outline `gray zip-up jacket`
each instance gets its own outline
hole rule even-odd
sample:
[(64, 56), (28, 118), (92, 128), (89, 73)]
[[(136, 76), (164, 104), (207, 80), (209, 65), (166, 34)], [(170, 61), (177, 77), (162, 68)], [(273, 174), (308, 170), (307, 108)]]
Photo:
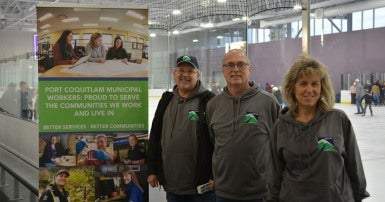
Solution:
[(366, 182), (360, 155), (355, 136), (351, 123), (346, 114), (340, 110), (333, 110), (322, 115), (319, 111), (314, 118), (308, 123), (304, 123), (297, 121), (288, 113), (281, 116), (276, 122), (272, 132), (271, 148), (274, 165), (274, 172), (272, 176), (270, 191), (272, 201), (305, 202), (347, 202), (360, 201), (370, 195), (366, 191)]
[(228, 94), (227, 88), (219, 95), (209, 101), (206, 112), (210, 131), (210, 135), (214, 138), (215, 149), (214, 149), (212, 162), (213, 166), (213, 176), (215, 183), (215, 189), (216, 195), (226, 198), (242, 200), (251, 200), (265, 197), (267, 190), (267, 174), (270, 160), (269, 151), (269, 135), (275, 121), (278, 117), (280, 108), (279, 104), (273, 95), (264, 91), (260, 91), (257, 87), (253, 86), (239, 97), (233, 97)]

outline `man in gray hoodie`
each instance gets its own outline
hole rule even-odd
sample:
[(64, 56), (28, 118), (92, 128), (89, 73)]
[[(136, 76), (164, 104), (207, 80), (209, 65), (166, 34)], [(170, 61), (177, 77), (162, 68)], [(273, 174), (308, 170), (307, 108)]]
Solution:
[(267, 180), (270, 162), (269, 149), (269, 141), (270, 129), (278, 117), (280, 109), (280, 105), (272, 94), (260, 90), (254, 83), (249, 81), (250, 74), (252, 70), (249, 59), (244, 51), (239, 49), (232, 49), (224, 57), (222, 61), (222, 71), (227, 84), (222, 93), (209, 101), (207, 108), (207, 117), (210, 134), (214, 140), (213, 165), (213, 177), (215, 185), (216, 202), (222, 202), (237, 201), (242, 200), (261, 202), (266, 197), (267, 189)]
[(204, 201), (214, 201), (214, 195), (212, 191), (198, 193), (197, 186), (208, 183), (211, 178), (211, 161), (213, 146), (209, 135), (205, 115), (206, 103), (215, 95), (204, 87), (199, 80), (201, 74), (195, 57), (186, 55), (178, 58), (176, 64), (173, 74), (176, 85), (174, 87), (172, 92), (165, 92), (160, 100), (156, 110), (151, 129), (148, 150), (148, 176), (147, 180), (150, 186), (154, 187), (160, 184), (164, 186), (166, 193), (167, 202)]

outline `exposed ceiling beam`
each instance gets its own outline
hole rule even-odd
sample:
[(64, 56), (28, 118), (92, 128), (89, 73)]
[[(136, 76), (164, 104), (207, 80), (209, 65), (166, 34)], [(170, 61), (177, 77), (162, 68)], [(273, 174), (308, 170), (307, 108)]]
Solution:
[[(364, 0), (366, 1), (361, 1), (351, 2), (347, 4), (341, 4), (324, 8), (323, 9), (323, 17), (331, 17), (350, 13), (365, 10), (383, 7), (385, 7), (385, 0)], [(286, 24), (294, 21), (301, 20), (301, 15), (299, 14), (294, 16), (290, 17), (281, 18), (272, 20), (261, 20), (260, 24), (261, 28), (266, 28), (270, 26), (274, 26), (282, 24)], [(312, 7), (312, 9), (319, 8), (323, 8), (321, 7)]]
[[(3, 2), (1, 8), (1, 13), (6, 21), (1, 28), (1, 30), (19, 30), (19, 26), (27, 19), (33, 19), (33, 22), (36, 22), (36, 12), (34, 9), (30, 9), (34, 4), (43, 3), (53, 3), (59, 0), (0, 0)], [(311, 7), (312, 10), (319, 9), (323, 9), (323, 13), (325, 17), (332, 16), (336, 16), (361, 10), (381, 7), (385, 7), (385, 0), (327, 0), (314, 1)], [(283, 24), (300, 19), (300, 12), (289, 9), (278, 11), (266, 11), (253, 16), (248, 19), (249, 25), (256, 21), (261, 21), (261, 26), (269, 26), (277, 24)], [(163, 10), (160, 12), (150, 12), (151, 19), (163, 19), (164, 15), (168, 12), (166, 8), (156, 0), (142, 0), (141, 2), (149, 6), (154, 11)], [(93, 0), (76, 1), (72, 0), (61, 0), (60, 2), (67, 3), (74, 5), (76, 4), (73, 2), (88, 4), (92, 3), (97, 4), (124, 4), (124, 1), (107, 1)], [(183, 26), (184, 30), (180, 30), (180, 34), (200, 31), (208, 28), (203, 28), (199, 27), (199, 23), (195, 23), (197, 27), (189, 26)], [(223, 19), (218, 23), (214, 23), (214, 27), (224, 27), (239, 24), (239, 21), (234, 21)], [(166, 4), (180, 4), (180, 1), (170, 1)], [(130, 3), (134, 4), (138, 3), (139, 1), (133, 0)], [(23, 26), (23, 28), (31, 29), (31, 25), (27, 26)], [(23, 15), (20, 13), (26, 13)]]
[(31, 18), (32, 16), (36, 16), (36, 14), (37, 13), (33, 12), (16, 21), (11, 23), (11, 24), (8, 25), (3, 28), (2, 30), (8, 30), (8, 29), (13, 27), (17, 25), (27, 19)]

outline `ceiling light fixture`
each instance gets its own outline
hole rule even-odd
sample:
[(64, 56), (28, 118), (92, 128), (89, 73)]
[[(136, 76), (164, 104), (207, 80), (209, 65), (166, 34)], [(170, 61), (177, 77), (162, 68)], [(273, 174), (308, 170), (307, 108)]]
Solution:
[(177, 35), (179, 34), (179, 31), (178, 30), (174, 30), (172, 33), (172, 34)]
[(99, 19), (100, 21), (109, 22), (117, 22), (120, 20), (118, 18), (108, 17), (101, 16)]
[(175, 10), (173, 10), (172, 13), (174, 15), (180, 15), (181, 13), (181, 11), (177, 9)]
[(296, 2), (294, 6), (293, 5), (293, 9), (297, 11), (302, 10), (302, 7), (299, 2)]
[(149, 36), (153, 38), (157, 36), (156, 35), (155, 33), (150, 33), (150, 35)]
[(41, 25), (40, 29), (45, 29), (51, 27), (51, 25), (50, 24), (46, 24), (42, 26)]
[(214, 26), (213, 23), (201, 23), (200, 26), (204, 28), (209, 28)]
[(141, 20), (145, 19), (146, 18), (142, 15), (132, 10), (128, 10), (125, 14), (125, 15), (133, 17)]
[(54, 16), (50, 13), (46, 13), (46, 14), (42, 16), (37, 20), (42, 21), (44, 21), (49, 19), (53, 17)]
[(61, 20), (63, 23), (67, 23), (78, 22), (79, 20), (79, 18), (77, 17), (71, 17), (73, 18), (68, 18)]
[(226, 0), (217, 0), (218, 3), (226, 3)]
[(192, 41), (195, 43), (199, 41), (198, 39), (193, 39)]

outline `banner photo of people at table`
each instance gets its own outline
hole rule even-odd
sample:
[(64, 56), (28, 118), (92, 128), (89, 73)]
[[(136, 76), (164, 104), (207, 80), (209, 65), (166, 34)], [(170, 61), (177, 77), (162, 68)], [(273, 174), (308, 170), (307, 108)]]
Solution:
[(37, 8), (37, 43), (36, 52), (39, 68), (39, 152), (39, 201), (67, 200), (74, 201), (148, 201), (148, 188), (146, 180), (147, 165), (148, 121), (148, 9), (132, 8), (128, 6), (112, 7), (78, 4), (74, 8), (64, 4), (39, 4)]

